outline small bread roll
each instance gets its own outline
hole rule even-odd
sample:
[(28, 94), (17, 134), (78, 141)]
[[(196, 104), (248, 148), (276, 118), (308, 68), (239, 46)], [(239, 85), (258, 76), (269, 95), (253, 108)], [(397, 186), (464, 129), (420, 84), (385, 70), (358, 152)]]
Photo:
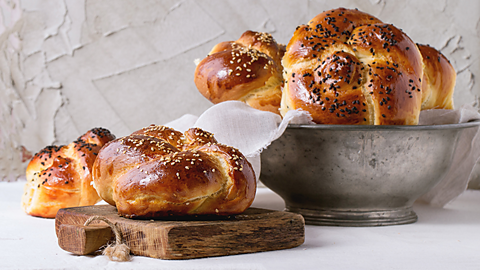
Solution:
[(270, 34), (250, 31), (246, 31), (238, 40), (218, 43), (211, 51), (196, 67), (194, 81), (200, 93), (212, 102), (216, 104), (228, 100), (239, 100), (244, 102), (252, 107), (260, 110), (269, 111), (279, 114), (279, 110), (281, 98), (282, 76), (282, 69), (281, 60), (285, 51), (285, 45), (277, 44)]
[[(422, 54), (428, 55), (427, 49), (417, 46), (404, 32), (392, 25), (383, 23), (377, 18), (357, 10), (340, 8), (320, 13), (306, 25), (299, 26), (288, 44), (283, 60), (285, 84), (282, 97), (281, 114), (285, 115), (288, 110), (302, 109), (309, 112), (313, 117), (313, 121), (319, 124), (407, 125), (416, 125), (422, 108), (430, 108), (440, 100), (446, 100), (440, 107), (448, 108), (450, 85), (454, 79), (445, 59), (439, 55), (441, 62), (438, 66), (423, 60)], [(434, 76), (446, 74), (444, 78), (435, 80)], [(425, 86), (430, 94), (424, 95)], [(426, 103), (422, 107), (422, 101)]]
[(101, 197), (110, 204), (116, 206), (118, 213), (122, 216), (130, 218), (153, 218), (171, 216), (194, 215), (228, 215), (241, 213), (251, 205), (255, 196), (256, 188), (256, 179), (252, 166), (238, 150), (232, 147), (219, 144), (215, 139), (212, 134), (197, 128), (189, 129), (185, 134), (164, 126), (152, 126), (142, 129), (128, 136), (117, 139), (109, 143), (100, 151), (93, 167), (93, 177), (96, 189)]
[(433, 109), (454, 109), (453, 100), (453, 96), (456, 80), (456, 73), (453, 67), (446, 57), (434, 48), (427, 45), (416, 44), (419, 48), (423, 58), (423, 67), (424, 73), (422, 81), (422, 110)]
[(34, 156), (28, 165), (26, 171), (26, 176), (27, 182), (24, 187), (24, 192), (21, 199), (22, 207), (27, 214), (34, 216), (49, 218), (54, 218), (58, 210), (62, 208), (90, 205), (97, 203), (101, 199), (92, 185), (91, 169), (98, 153), (103, 145), (109, 141), (115, 138), (108, 130), (101, 128), (95, 128), (80, 137), (75, 141), (66, 146), (47, 146)]

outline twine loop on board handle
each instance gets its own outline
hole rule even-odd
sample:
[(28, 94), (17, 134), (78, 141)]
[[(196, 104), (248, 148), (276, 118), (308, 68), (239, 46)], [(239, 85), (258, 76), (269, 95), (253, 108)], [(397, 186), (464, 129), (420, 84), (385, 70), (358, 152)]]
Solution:
[(88, 226), (91, 222), (95, 220), (99, 220), (104, 222), (108, 224), (111, 228), (115, 235), (116, 240), (114, 244), (109, 245), (103, 250), (102, 254), (108, 257), (112, 261), (117, 261), (122, 262), (130, 260), (130, 248), (124, 243), (122, 243), (122, 235), (120, 231), (115, 224), (114, 225), (111, 221), (104, 217), (98, 216), (92, 216), (84, 222), (84, 226)]

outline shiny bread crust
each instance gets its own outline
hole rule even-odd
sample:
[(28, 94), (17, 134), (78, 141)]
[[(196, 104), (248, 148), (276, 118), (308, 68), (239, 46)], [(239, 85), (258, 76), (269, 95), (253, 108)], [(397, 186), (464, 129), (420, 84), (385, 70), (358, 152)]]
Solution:
[(26, 171), (26, 177), (27, 181), (24, 187), (24, 192), (21, 199), (22, 207), (27, 214), (34, 216), (49, 218), (54, 218), (58, 210), (62, 208), (90, 205), (93, 205), (101, 200), (92, 184), (91, 170), (98, 153), (103, 145), (116, 137), (107, 130), (102, 128), (95, 128), (90, 130), (73, 142), (67, 145), (61, 146), (48, 146), (36, 153), (28, 165)]
[(117, 139), (107, 144), (100, 152), (93, 167), (93, 176), (95, 187), (102, 198), (108, 203), (117, 207), (118, 213), (122, 216), (130, 218), (158, 218), (172, 216), (199, 215), (228, 215), (241, 213), (251, 205), (255, 196), (256, 188), (256, 179), (252, 166), (240, 152), (235, 148), (218, 143), (212, 134), (197, 128), (190, 129), (183, 134), (168, 127), (153, 125), (142, 129), (128, 136)]
[(440, 52), (434, 48), (428, 45), (417, 44), (423, 58), (423, 67), (424, 73), (422, 81), (422, 110), (435, 109), (454, 109), (453, 98), (454, 91), (456, 80), (456, 72), (448, 59)]
[[(390, 24), (386, 24), (373, 16), (355, 9), (338, 8), (320, 13), (307, 24), (297, 27), (287, 47), (282, 63), (284, 67), (284, 85), (281, 104), (281, 114), (285, 115), (290, 110), (302, 109), (311, 113), (314, 123), (323, 124), (403, 125), (417, 125), (420, 111), (427, 108), (450, 108), (451, 95), (454, 89), (450, 87), (453, 77), (445, 59), (441, 58), (441, 69), (425, 61), (422, 51), (403, 31)], [(428, 98), (424, 96), (425, 81), (432, 82), (437, 74), (446, 76), (438, 81), (448, 81), (448, 90), (431, 90), (446, 99), (438, 106), (435, 101), (443, 98)], [(424, 101), (429, 101), (433, 103), (421, 106)], [(425, 72), (424, 67), (428, 68)]]
[(281, 89), (283, 82), (281, 60), (285, 52), (285, 45), (278, 44), (270, 34), (266, 33), (250, 31), (246, 31), (238, 40), (232, 41), (222, 42), (214, 46), (206, 58), (203, 59), (196, 67), (194, 79), (197, 88), (201, 94), (215, 104), (229, 100), (239, 100), (244, 102), (256, 109), (273, 112), (279, 114), (279, 110), (281, 98)]

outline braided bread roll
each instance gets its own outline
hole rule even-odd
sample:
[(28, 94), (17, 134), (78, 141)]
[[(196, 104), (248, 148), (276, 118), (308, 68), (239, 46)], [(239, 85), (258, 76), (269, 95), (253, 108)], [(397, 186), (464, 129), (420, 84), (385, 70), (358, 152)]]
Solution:
[(453, 102), (453, 96), (456, 80), (456, 72), (447, 58), (433, 47), (426, 45), (417, 44), (418, 47), (422, 55), (423, 63), (423, 70), (424, 72), (422, 82), (422, 110), (433, 109), (454, 109)]
[[(455, 80), (451, 73), (435, 71), (436, 67), (430, 65), (422, 58), (422, 52), (404, 32), (392, 25), (383, 23), (377, 18), (357, 10), (340, 8), (320, 13), (306, 25), (298, 26), (289, 43), (283, 60), (285, 85), (283, 91), (281, 107), (282, 116), (289, 110), (302, 109), (311, 113), (314, 123), (323, 124), (409, 125), (417, 125), (422, 101), (426, 102), (422, 109), (435, 108), (448, 108), (449, 101), (440, 102), (443, 100), (451, 100), (453, 88), (443, 91), (431, 85), (436, 83), (434, 77), (440, 73), (446, 76), (443, 80), (451, 82)], [(424, 87), (429, 89), (430, 94), (435, 92), (445, 98), (425, 98), (422, 91)], [(442, 60), (441, 68), (448, 70), (447, 64)], [(433, 70), (424, 72), (424, 66)]]
[(101, 200), (92, 184), (91, 169), (98, 153), (103, 145), (115, 138), (108, 130), (101, 128), (96, 128), (89, 131), (70, 144), (65, 146), (47, 146), (35, 155), (27, 166), (26, 173), (27, 182), (24, 187), (24, 192), (21, 199), (22, 207), (27, 214), (34, 216), (49, 218), (54, 218), (59, 209), (63, 208), (89, 205), (93, 205)]
[(254, 172), (250, 164), (242, 154), (234, 148), (217, 143), (213, 135), (198, 128), (189, 129), (185, 134), (164, 126), (151, 125), (128, 136), (117, 139), (107, 144), (100, 152), (93, 166), (93, 177), (96, 189), (101, 197), (111, 205), (116, 206), (119, 214), (129, 218), (153, 218), (174, 215), (227, 215), (241, 213), (250, 206), (253, 201), (256, 190), (256, 182)]
[(281, 60), (285, 51), (285, 45), (277, 44), (270, 34), (250, 31), (246, 31), (238, 40), (219, 43), (211, 50), (207, 57), (202, 60), (196, 67), (194, 81), (200, 93), (212, 102), (216, 104), (228, 100), (239, 100), (244, 102), (254, 108), (279, 114), (279, 110), (281, 98), (281, 89), (283, 82)]

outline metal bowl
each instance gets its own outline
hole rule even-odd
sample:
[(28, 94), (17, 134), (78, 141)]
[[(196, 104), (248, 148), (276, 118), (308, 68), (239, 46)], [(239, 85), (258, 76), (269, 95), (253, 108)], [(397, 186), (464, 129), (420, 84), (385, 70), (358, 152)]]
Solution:
[(462, 131), (479, 126), (479, 121), (459, 124), (420, 126), (365, 126), (343, 125), (289, 125), (283, 135), (262, 152), (260, 181), (283, 198), (286, 205), (286, 210), (302, 214), (307, 224), (343, 226), (376, 226), (406, 224), (415, 222), (418, 218), (412, 208), (414, 201), (435, 186), (443, 178), (451, 163), (456, 145)]

